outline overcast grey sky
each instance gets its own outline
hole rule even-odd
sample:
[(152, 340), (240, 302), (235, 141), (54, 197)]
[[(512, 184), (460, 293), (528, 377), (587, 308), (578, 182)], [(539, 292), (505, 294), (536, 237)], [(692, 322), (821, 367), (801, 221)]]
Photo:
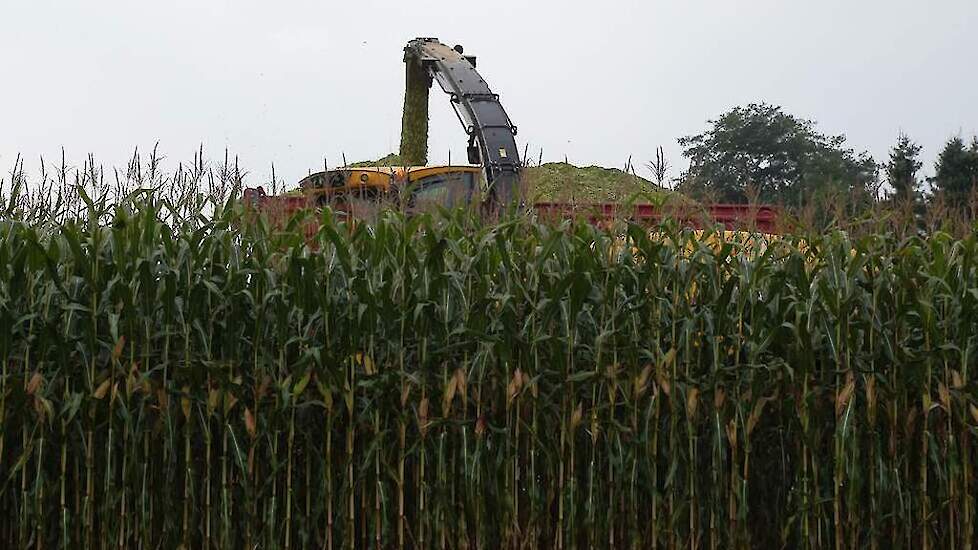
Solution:
[[(822, 132), (847, 134), (849, 145), (882, 160), (901, 129), (923, 145), (927, 173), (943, 141), (956, 133), (969, 137), (978, 130), (978, 4), (975, 0), (663, 1), (390, 1), (300, 2), (173, 0), (167, 2), (0, 0), (0, 168), (7, 173), (19, 151), (29, 159), (60, 157), (61, 146), (77, 165), (90, 151), (106, 164), (122, 164), (135, 146), (147, 151), (157, 140), (170, 161), (188, 160), (201, 142), (212, 158), (221, 158), (225, 148), (238, 155), (256, 183), (274, 160), (278, 174), (290, 183), (321, 166), (324, 154), (333, 166), (344, 152), (350, 161), (378, 157), (397, 149), (403, 88), (402, 46), (414, 36), (434, 36), (449, 44), (462, 43), (519, 127), (518, 142), (546, 160), (570, 159), (573, 163), (622, 166), (629, 154), (640, 167), (663, 145), (676, 173), (684, 166), (675, 138), (705, 129), (705, 121), (736, 105), (760, 100), (782, 105), (788, 112), (816, 120)], [(464, 158), (464, 135), (445, 97), (436, 86), (432, 93), (431, 161)]]

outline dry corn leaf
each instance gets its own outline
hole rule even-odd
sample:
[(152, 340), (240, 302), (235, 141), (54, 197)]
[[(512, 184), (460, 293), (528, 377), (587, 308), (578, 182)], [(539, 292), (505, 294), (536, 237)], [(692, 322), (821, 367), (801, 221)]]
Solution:
[(876, 418), (876, 405), (877, 401), (875, 389), (876, 381), (876, 377), (870, 376), (867, 380), (865, 386), (866, 401), (869, 413), (869, 419), (871, 424), (875, 424)]
[(687, 415), (691, 418), (695, 416), (696, 411), (698, 403), (698, 398), (700, 390), (697, 387), (687, 388), (686, 403)]
[(909, 437), (913, 434), (916, 421), (916, 418), (918, 414), (918, 409), (913, 406), (907, 414), (905, 432), (907, 437)]
[(719, 411), (723, 406), (725, 402), (725, 392), (723, 387), (718, 387), (714, 395), (714, 408)]
[(377, 371), (374, 363), (370, 356), (363, 353), (358, 352), (355, 356), (357, 363), (363, 366), (366, 374), (369, 375), (374, 375)]
[(207, 408), (209, 415), (216, 411), (217, 408), (220, 401), (220, 392), (217, 388), (213, 388), (209, 390), (207, 402)]
[(246, 407), (244, 413), (244, 419), (246, 430), (250, 437), (253, 439), (256, 437), (257, 432), (257, 428), (255, 419), (250, 409)]
[(429, 405), (429, 398), (423, 397), (419, 405), (418, 415), (419, 430), (423, 438), (426, 434), (428, 427), (429, 411), (428, 413)]
[(748, 421), (746, 427), (746, 436), (750, 437), (758, 422), (768, 401), (772, 399), (768, 397), (761, 397), (755, 404), (748, 418)]
[(458, 393), (461, 394), (464, 403), (466, 399), (467, 389), (467, 384), (466, 373), (463, 368), (457, 368), (455, 372), (455, 377), (458, 379), (456, 384)]
[(223, 412), (226, 417), (238, 401), (238, 399), (233, 393), (229, 392), (225, 392), (224, 395)]
[(952, 384), (952, 388), (956, 390), (960, 390), (965, 387), (965, 383), (963, 378), (961, 374), (958, 370), (951, 370)]
[(852, 396), (855, 389), (855, 380), (850, 371), (850, 373), (847, 378), (847, 383), (838, 394), (836, 400), (836, 417), (840, 416), (848, 404)]
[(876, 378), (872, 376), (867, 378), (864, 389), (866, 397), (867, 405), (870, 409), (874, 409), (876, 405), (876, 391), (875, 393)]
[(581, 422), (583, 418), (583, 407), (582, 403), (579, 403), (573, 412), (571, 418), (570, 423), (570, 427), (573, 432)]
[(411, 389), (410, 384), (403, 384), (401, 391), (401, 404), (402, 408), (406, 406), (410, 393)]
[(159, 406), (160, 410), (164, 411), (168, 409), (168, 401), (169, 403), (168, 395), (164, 388), (157, 388), (157, 399)]
[(664, 369), (668, 369), (672, 365), (675, 360), (677, 352), (676, 348), (672, 348), (665, 353), (661, 359), (660, 364), (660, 368)]
[(126, 338), (123, 334), (122, 336), (120, 336), (113, 349), (112, 354), (112, 359), (116, 362), (120, 358), (126, 342)]
[(676, 357), (676, 348), (671, 348), (662, 358), (656, 370), (656, 381), (663, 392), (668, 397), (671, 391), (670, 373), (669, 369)]
[(633, 395), (637, 398), (642, 397), (647, 390), (649, 379), (653, 371), (653, 364), (647, 364), (636, 378), (634, 382)]
[(536, 398), (538, 396), (537, 383), (533, 382), (531, 378), (527, 373), (523, 373), (522, 377), (523, 387), (527, 389), (530, 393), (532, 397)]
[(590, 432), (592, 443), (592, 445), (596, 444), (598, 437), (600, 428), (598, 422), (597, 409), (592, 409), (590, 428)]
[(475, 426), (475, 435), (480, 436), (484, 433), (487, 424), (486, 419), (484, 415), (480, 415), (477, 420)]
[(111, 379), (107, 378), (98, 386), (93, 394), (93, 397), (100, 400), (104, 398), (108, 391), (110, 387), (111, 383)]
[(664, 394), (668, 397), (670, 396), (671, 386), (664, 372), (660, 370), (657, 373), (657, 383), (660, 388)]
[(732, 448), (736, 448), (737, 444), (737, 426), (736, 419), (731, 419), (727, 424), (726, 429), (726, 433), (729, 443)]
[(523, 380), (521, 369), (517, 368), (511, 380), (507, 386), (507, 407), (509, 407), (522, 388)]
[(951, 402), (950, 392), (947, 386), (942, 383), (938, 383), (938, 389), (939, 397), (941, 405), (946, 409), (944, 410), (950, 410), (950, 400)]
[(189, 397), (189, 387), (184, 386), (181, 391), (180, 405), (186, 419), (189, 419), (191, 411), (191, 403)]
[(34, 372), (29, 381), (28, 382), (26, 390), (28, 395), (33, 395), (40, 387), (43, 381), (43, 376), (38, 372)]
[(457, 377), (453, 375), (446, 383), (446, 387), (443, 394), (443, 398), (442, 407), (443, 415), (447, 416), (449, 414), (451, 405), (458, 387), (458, 381)]
[(271, 383), (271, 378), (268, 376), (264, 376), (257, 390), (256, 394), (256, 398), (260, 399), (264, 397)]
[(969, 404), (969, 410), (972, 417), (976, 425), (978, 425), (978, 407), (977, 407), (973, 404)]
[(32, 401), (35, 411), (40, 418), (42, 422), (53, 416), (54, 412), (52, 403), (48, 400), (40, 396), (35, 396)]

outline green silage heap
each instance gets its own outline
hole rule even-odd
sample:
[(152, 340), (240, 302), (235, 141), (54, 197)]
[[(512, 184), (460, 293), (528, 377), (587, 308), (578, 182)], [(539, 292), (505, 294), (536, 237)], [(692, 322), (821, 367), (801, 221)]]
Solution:
[(402, 158), (399, 154), (391, 153), (377, 160), (355, 162), (347, 166), (353, 168), (376, 167), (401, 166), (406, 165), (402, 162)]
[(523, 174), (526, 196), (534, 202), (547, 201), (584, 203), (619, 202), (631, 201), (644, 202), (655, 202), (673, 193), (640, 176), (615, 168), (606, 168), (598, 166), (579, 167), (565, 162), (556, 162), (525, 168)]

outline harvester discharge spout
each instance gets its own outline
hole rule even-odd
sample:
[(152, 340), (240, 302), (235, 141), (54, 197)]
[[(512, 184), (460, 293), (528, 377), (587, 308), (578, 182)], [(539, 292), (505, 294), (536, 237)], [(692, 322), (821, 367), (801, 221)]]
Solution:
[(475, 57), (464, 55), (462, 46), (450, 47), (433, 38), (416, 38), (405, 47), (406, 83), (400, 150), (403, 163), (414, 165), (424, 164), (427, 159), (428, 113), (428, 94), (432, 81), (437, 81), (444, 92), (450, 95), (452, 105), (469, 138), (467, 151), (470, 164), (482, 164), (485, 174), (487, 199), (496, 205), (507, 204), (517, 197), (522, 166), (515, 140), (516, 128), (503, 108), (497, 94), (492, 93), (486, 82), (475, 69)]

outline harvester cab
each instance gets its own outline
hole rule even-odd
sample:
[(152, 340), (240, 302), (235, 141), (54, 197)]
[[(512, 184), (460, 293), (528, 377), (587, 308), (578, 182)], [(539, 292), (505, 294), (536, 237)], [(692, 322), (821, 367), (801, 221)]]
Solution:
[(366, 167), (344, 168), (312, 174), (300, 181), (300, 191), (316, 206), (330, 205), (341, 208), (355, 201), (386, 201), (412, 211), (437, 206), (451, 207), (466, 204), (477, 200), (481, 193), (479, 182), (482, 170), (480, 166), (461, 166)]

